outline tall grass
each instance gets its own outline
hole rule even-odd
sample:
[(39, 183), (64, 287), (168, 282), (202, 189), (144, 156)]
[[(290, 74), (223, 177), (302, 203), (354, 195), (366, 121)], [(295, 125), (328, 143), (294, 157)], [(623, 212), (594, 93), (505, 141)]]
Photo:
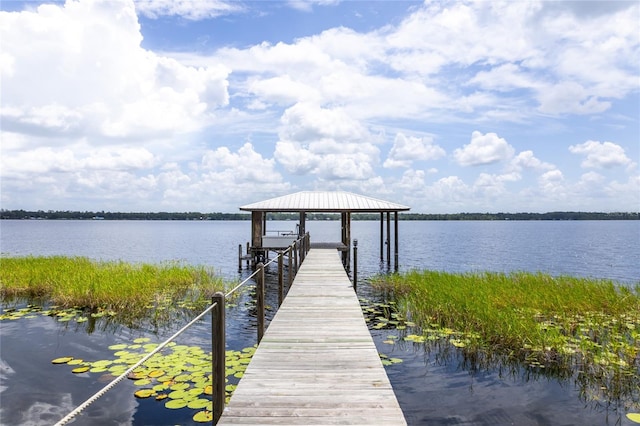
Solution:
[(380, 277), (373, 281), (374, 287), (387, 291), (390, 298), (395, 300), (403, 313), (426, 331), (447, 328), (456, 338), (456, 342), (468, 352), (481, 351), (485, 360), (496, 356), (506, 357), (540, 368), (562, 368), (577, 371), (588, 371), (608, 381), (617, 375), (635, 376), (634, 386), (638, 386), (640, 373), (640, 283), (633, 287), (619, 286), (610, 281), (568, 277), (554, 277), (539, 273), (477, 273), (457, 274), (429, 271), (415, 272)]
[(101, 262), (82, 257), (30, 257), (0, 257), (0, 297), (5, 301), (16, 297), (30, 300), (37, 299), (63, 307), (76, 307), (90, 309), (108, 309), (118, 312), (142, 311), (159, 303), (171, 303), (187, 299), (194, 301), (202, 300), (216, 292), (224, 289), (224, 281), (203, 267), (182, 265), (177, 263), (166, 263), (158, 265), (144, 264), (132, 264), (120, 261)]

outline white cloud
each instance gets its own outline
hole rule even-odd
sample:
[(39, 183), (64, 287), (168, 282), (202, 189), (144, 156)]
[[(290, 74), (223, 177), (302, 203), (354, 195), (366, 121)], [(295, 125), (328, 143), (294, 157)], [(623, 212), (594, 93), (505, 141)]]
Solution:
[(607, 141), (603, 143), (596, 141), (589, 140), (582, 144), (572, 145), (568, 148), (571, 153), (585, 155), (585, 159), (581, 164), (583, 168), (607, 168), (630, 165), (632, 163), (631, 159), (626, 156), (625, 151), (620, 145)]
[(287, 4), (291, 7), (298, 10), (308, 12), (312, 11), (314, 5), (325, 6), (338, 4), (342, 0), (287, 0)]
[(220, 16), (241, 12), (245, 9), (239, 2), (232, 1), (212, 0), (200, 0), (196, 1), (190, 0), (134, 0), (137, 11), (149, 18), (154, 19), (164, 16), (179, 16), (186, 19), (195, 20), (211, 19)]
[(425, 172), (422, 170), (417, 170), (409, 169), (404, 172), (399, 183), (397, 185), (398, 187), (407, 192), (423, 192), (425, 185)]
[(205, 152), (202, 159), (203, 172), (213, 172), (208, 176), (219, 175), (227, 175), (228, 179), (219, 181), (220, 186), (233, 182), (238, 183), (238, 182), (247, 183), (257, 182), (278, 183), (282, 181), (282, 176), (274, 170), (275, 162), (273, 159), (266, 159), (254, 150), (252, 143), (246, 143), (235, 153), (231, 152), (228, 148), (222, 147), (215, 150)]
[(478, 131), (473, 131), (471, 138), (471, 142), (461, 148), (456, 149), (453, 154), (456, 161), (463, 166), (469, 166), (490, 164), (511, 159), (515, 151), (513, 147), (507, 143), (505, 139), (501, 138), (495, 133), (491, 133), (483, 134)]
[(390, 151), (387, 159), (384, 163), (384, 167), (390, 168), (399, 167), (410, 167), (413, 161), (425, 161), (438, 159), (446, 155), (445, 150), (433, 142), (433, 137), (426, 137), (420, 138), (411, 136), (407, 136), (402, 133), (398, 133), (395, 138), (393, 146)]
[(93, 0), (41, 5), (36, 10), (17, 13), (0, 12), (0, 36), (3, 40), (3, 62), (11, 62), (10, 72), (3, 72), (2, 116), (4, 129), (30, 133), (93, 135), (99, 138), (123, 138), (155, 136), (200, 129), (210, 121), (209, 115), (217, 108), (228, 103), (226, 78), (229, 71), (220, 65), (199, 68), (184, 66), (173, 59), (160, 56), (141, 48), (142, 37), (132, 1), (123, 0)]
[(326, 180), (345, 179), (364, 180), (373, 176), (373, 166), (378, 160), (379, 150), (374, 144), (377, 138), (355, 119), (351, 118), (343, 109), (329, 109), (306, 103), (300, 103), (290, 108), (283, 114), (279, 131), (280, 140), (276, 143), (275, 159), (290, 172), (299, 175), (312, 174)]
[(518, 172), (527, 169), (541, 171), (546, 171), (555, 169), (555, 166), (553, 164), (541, 161), (540, 159), (536, 158), (531, 150), (527, 150), (521, 152), (511, 160), (511, 167)]
[(290, 76), (285, 75), (253, 81), (249, 85), (249, 92), (263, 100), (270, 102), (286, 106), (300, 102), (317, 102), (321, 100), (320, 94), (317, 89), (305, 83), (297, 81), (293, 81)]
[(597, 96), (590, 95), (588, 90), (576, 82), (569, 81), (559, 83), (544, 89), (538, 95), (540, 103), (539, 110), (544, 113), (555, 114), (567, 113), (582, 114), (592, 114), (602, 112), (610, 108), (611, 102), (600, 101)]

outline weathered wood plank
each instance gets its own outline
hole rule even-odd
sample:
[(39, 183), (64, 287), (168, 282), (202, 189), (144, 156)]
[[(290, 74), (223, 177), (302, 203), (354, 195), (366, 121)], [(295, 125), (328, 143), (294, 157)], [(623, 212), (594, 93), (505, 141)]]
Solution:
[(343, 268), (337, 250), (312, 249), (307, 256), (285, 300), (269, 326), (252, 360), (219, 421), (218, 425), (254, 425), (263, 424), (286, 425), (333, 425), (337, 424), (386, 425), (407, 425), (363, 317), (357, 297)]

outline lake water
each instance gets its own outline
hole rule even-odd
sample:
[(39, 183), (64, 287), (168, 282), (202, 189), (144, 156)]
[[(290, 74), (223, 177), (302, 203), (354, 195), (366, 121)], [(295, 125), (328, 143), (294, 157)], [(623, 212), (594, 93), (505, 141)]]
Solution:
[[(634, 285), (640, 281), (640, 221), (480, 221), (476, 222), (400, 221), (399, 226), (399, 270), (428, 269), (456, 272), (477, 271), (526, 271), (611, 279), (623, 285)], [(507, 425), (580, 425), (629, 424), (618, 408), (583, 402), (572, 382), (563, 382), (542, 378), (523, 378), (519, 371), (509, 375), (499, 371), (468, 372), (455, 359), (447, 361), (412, 345), (389, 346), (382, 343), (388, 332), (373, 330), (372, 334), (381, 352), (403, 359), (403, 363), (388, 367), (387, 372), (410, 425)], [(0, 222), (0, 250), (3, 255), (78, 255), (96, 259), (154, 263), (179, 260), (187, 263), (210, 266), (227, 279), (237, 279), (248, 275), (249, 271), (238, 272), (238, 244), (245, 245), (250, 236), (250, 223), (243, 221), (4, 221)], [(50, 365), (51, 359), (73, 352), (75, 356), (95, 359), (109, 345), (142, 336), (152, 336), (157, 342), (180, 326), (158, 331), (121, 328), (89, 334), (59, 324), (49, 317), (0, 323), (1, 424), (52, 424), (103, 386), (93, 375), (73, 376), (65, 369)], [(171, 413), (153, 402), (141, 402), (132, 397), (132, 385), (126, 382), (109, 392), (73, 424), (186, 424), (190, 422), (190, 414)], [(358, 239), (358, 280), (389, 269), (379, 258), (379, 222), (352, 221), (352, 238)], [(255, 343), (254, 322), (244, 308), (228, 311), (228, 347), (238, 349)], [(340, 222), (306, 222), (312, 241), (338, 241), (340, 233)], [(210, 324), (204, 321), (184, 336), (185, 343), (202, 345), (207, 351)], [(268, 230), (293, 230), (295, 222), (268, 222)], [(359, 291), (368, 292), (366, 283), (360, 282)], [(34, 370), (43, 373), (34, 380)]]

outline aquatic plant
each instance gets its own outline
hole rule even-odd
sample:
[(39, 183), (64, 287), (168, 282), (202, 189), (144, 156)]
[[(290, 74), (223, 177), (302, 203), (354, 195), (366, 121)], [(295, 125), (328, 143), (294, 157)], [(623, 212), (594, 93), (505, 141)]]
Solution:
[[(536, 372), (563, 378), (573, 378), (581, 390), (583, 398), (590, 401), (614, 401), (628, 410), (640, 407), (640, 285), (633, 287), (619, 286), (610, 281), (527, 273), (479, 273), (457, 274), (429, 271), (413, 272), (376, 277), (371, 283), (386, 298), (385, 306), (394, 308), (395, 313), (384, 313), (371, 328), (388, 328), (393, 325), (390, 318), (408, 318), (416, 326), (412, 333), (404, 335), (403, 340), (426, 345), (445, 342), (460, 351), (468, 367), (472, 369), (515, 363)], [(387, 339), (390, 344), (397, 340)]]
[[(156, 323), (169, 318), (173, 309), (200, 310), (209, 303), (211, 295), (225, 288), (225, 282), (206, 267), (185, 265), (175, 262), (169, 262), (156, 265), (146, 264), (133, 264), (119, 261), (101, 262), (82, 257), (29, 257), (0, 257), (0, 298), (4, 304), (16, 299), (28, 300), (35, 305), (55, 304), (56, 309), (75, 309), (76, 313), (82, 312), (85, 318), (98, 318), (104, 316), (117, 316), (124, 322), (129, 324), (144, 317)], [(15, 311), (7, 319), (15, 319)]]
[[(132, 394), (139, 399), (154, 399), (168, 409), (188, 408), (196, 411), (193, 416), (194, 422), (211, 422), (213, 409), (212, 364), (211, 355), (198, 346), (179, 345), (171, 341), (165, 353), (159, 352), (127, 376), (139, 389)], [(72, 356), (61, 357), (51, 360), (52, 364), (72, 366), (71, 372), (75, 374), (90, 373), (101, 374), (100, 381), (109, 381), (122, 374), (143, 357), (157, 347), (157, 343), (150, 343), (150, 338), (136, 338), (131, 344), (126, 343), (116, 344), (108, 347), (114, 353), (112, 358), (93, 361), (77, 359)], [(225, 397), (228, 402), (239, 380), (243, 375), (257, 347), (248, 347), (240, 351), (226, 350)]]

